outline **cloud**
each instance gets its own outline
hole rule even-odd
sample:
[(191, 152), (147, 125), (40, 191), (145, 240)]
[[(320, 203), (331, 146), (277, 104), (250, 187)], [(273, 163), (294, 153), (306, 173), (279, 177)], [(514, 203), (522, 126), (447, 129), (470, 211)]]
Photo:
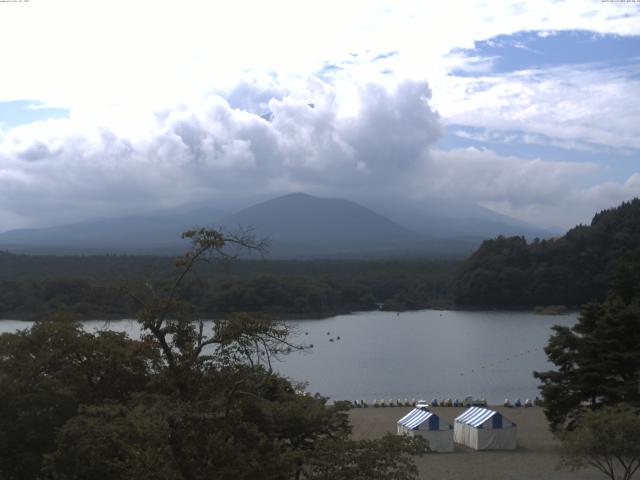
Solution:
[(578, 65), (536, 70), (519, 71), (507, 74), (474, 78), (462, 77), (452, 78), (448, 90), (451, 94), (450, 101), (440, 109), (446, 122), (494, 130), (512, 131), (516, 130), (532, 134), (530, 140), (545, 143), (549, 140), (556, 144), (581, 145), (587, 150), (596, 145), (618, 148), (640, 149), (640, 68), (636, 65), (617, 67), (607, 67), (600, 65)]
[[(451, 50), (472, 48), (475, 42), (526, 30), (554, 33), (571, 28), (597, 33), (638, 35), (640, 10), (629, 5), (566, 0), (463, 2), (459, 8), (434, 8), (430, 2), (295, 2), (166, 2), (155, 5), (152, 17), (146, 4), (116, 0), (99, 4), (61, 0), (54, 2), (35, 2), (0, 17), (0, 42), (15, 46), (3, 53), (3, 68), (14, 73), (3, 78), (0, 100), (36, 99), (48, 106), (69, 108), (71, 118), (39, 122), (16, 128), (3, 124), (0, 138), (0, 230), (144, 210), (211, 198), (276, 194), (294, 190), (356, 198), (387, 194), (414, 198), (431, 192), (466, 198), (532, 219), (546, 216), (566, 225), (573, 216), (562, 211), (583, 197), (594, 205), (634, 192), (634, 184), (607, 182), (605, 173), (585, 187), (585, 179), (594, 177), (593, 165), (506, 157), (484, 150), (443, 152), (432, 149), (445, 123), (477, 128), (492, 132), (519, 132), (513, 143), (549, 143), (567, 148), (602, 152), (599, 146), (636, 151), (639, 147), (640, 86), (637, 66), (614, 67), (588, 64), (490, 75), (496, 58), (447, 55)], [(457, 77), (447, 74), (460, 65), (481, 77)]]
[[(102, 121), (85, 122), (84, 116), (36, 123), (8, 130), (0, 147), (0, 202), (4, 219), (3, 229), (36, 224), (74, 221), (91, 216), (117, 214), (219, 197), (237, 197), (297, 190), (345, 194), (353, 190), (374, 189), (379, 185), (397, 185), (405, 171), (408, 175), (418, 167), (423, 154), (441, 135), (439, 117), (429, 106), (430, 90), (425, 82), (404, 81), (393, 87), (368, 83), (357, 85), (346, 95), (330, 84), (311, 78), (306, 82), (305, 89), (291, 93), (256, 83), (243, 86), (246, 99), (259, 99), (252, 104), (259, 111), (267, 105), (274, 118), (268, 122), (258, 114), (232, 107), (225, 98), (215, 95), (194, 103), (126, 120), (127, 111), (113, 112)], [(349, 111), (342, 108), (348, 97)], [(127, 123), (136, 123), (136, 128), (128, 128)]]
[[(444, 151), (433, 147), (442, 134), (442, 121), (430, 104), (431, 91), (425, 82), (405, 81), (392, 86), (379, 83), (356, 83), (332, 84), (310, 76), (295, 89), (270, 82), (246, 81), (242, 87), (245, 109), (235, 108), (219, 94), (145, 115), (131, 116), (127, 110), (112, 110), (100, 120), (72, 114), (70, 118), (39, 122), (7, 130), (0, 145), (0, 217), (2, 230), (25, 226), (64, 223), (101, 215), (120, 215), (198, 201), (266, 196), (298, 191), (363, 200), (387, 196), (412, 200), (434, 196), (468, 200), (541, 225), (570, 225), (575, 221), (583, 221), (596, 210), (640, 194), (640, 174), (632, 175), (626, 183), (587, 181), (601, 173), (602, 167), (592, 162), (552, 161), (501, 155), (489, 149), (461, 148)], [(273, 116), (269, 122), (260, 113), (266, 108)]]
[(584, 186), (584, 181), (603, 170), (599, 164), (591, 162), (560, 162), (500, 155), (491, 150), (470, 147), (445, 151), (434, 149), (425, 160), (423, 171), (413, 182), (413, 192), (427, 192), (431, 195), (474, 201), (492, 210), (542, 226), (569, 227), (579, 223), (588, 223), (595, 212), (615, 206), (640, 194), (640, 172), (634, 172), (624, 182), (602, 181)]
[(417, 181), (419, 186), (435, 195), (453, 198), (461, 198), (483, 202), (499, 201), (507, 203), (515, 208), (533, 204), (560, 207), (573, 189), (574, 180), (598, 170), (597, 165), (590, 163), (544, 161), (540, 159), (526, 159), (514, 156), (502, 156), (491, 150), (471, 148), (432, 151), (425, 162), (423, 177)]

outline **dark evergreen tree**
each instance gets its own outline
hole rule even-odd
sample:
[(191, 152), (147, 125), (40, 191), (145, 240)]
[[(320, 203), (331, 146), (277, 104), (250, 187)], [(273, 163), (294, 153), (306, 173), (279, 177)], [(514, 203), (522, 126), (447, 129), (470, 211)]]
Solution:
[(640, 256), (625, 256), (623, 262), (613, 276), (611, 291), (604, 302), (584, 305), (577, 323), (572, 328), (556, 326), (548, 345), (545, 350), (550, 360), (558, 370), (534, 373), (542, 382), (541, 390), (545, 404), (545, 412), (554, 430), (572, 426), (586, 408), (595, 408), (601, 405), (612, 405), (623, 403), (640, 406), (640, 296), (637, 291), (640, 272)]

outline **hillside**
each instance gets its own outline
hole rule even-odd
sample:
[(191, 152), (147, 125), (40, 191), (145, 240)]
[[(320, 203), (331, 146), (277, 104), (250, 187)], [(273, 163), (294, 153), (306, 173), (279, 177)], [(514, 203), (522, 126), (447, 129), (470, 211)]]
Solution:
[(359, 256), (364, 253), (385, 255), (389, 253), (418, 248), (425, 239), (420, 235), (401, 226), (374, 211), (348, 200), (320, 198), (301, 193), (296, 193), (283, 196), (254, 205), (222, 220), (226, 229), (232, 230), (238, 226), (252, 226), (257, 237), (267, 237), (271, 240), (270, 256), (281, 257), (337, 255)]
[(49, 254), (98, 253), (143, 253), (174, 254), (184, 251), (189, 245), (180, 238), (181, 233), (196, 225), (207, 225), (222, 218), (223, 213), (213, 208), (200, 207), (192, 209), (169, 209), (145, 214), (113, 218), (94, 219), (71, 224), (42, 228), (13, 230), (0, 234), (0, 248), (20, 252)]
[[(484, 239), (499, 235), (523, 235), (527, 238), (550, 236), (549, 232), (472, 204), (434, 199), (406, 202), (385, 198), (373, 201), (373, 208), (345, 199), (316, 197), (302, 193), (294, 193), (259, 202), (247, 199), (243, 208), (232, 202), (207, 202), (123, 217), (94, 219), (58, 226), (8, 231), (0, 234), (0, 249), (18, 253), (45, 255), (103, 254), (170, 255), (181, 254), (188, 246), (179, 238), (182, 232), (196, 226), (225, 227), (228, 231), (252, 227), (256, 236), (270, 238), (269, 257), (282, 259), (414, 258), (464, 258), (476, 249)], [(224, 208), (230, 215), (210, 205)]]
[(552, 240), (535, 241), (529, 244), (523, 237), (501, 237), (483, 242), (481, 246), (459, 269), (452, 286), (453, 299), (456, 305), (470, 307), (529, 307), (539, 305), (557, 305), (577, 306), (589, 301), (604, 298), (606, 291), (607, 281), (631, 254), (640, 251), (640, 200), (636, 198), (617, 207), (597, 213), (589, 226), (580, 225), (570, 230), (565, 236)]

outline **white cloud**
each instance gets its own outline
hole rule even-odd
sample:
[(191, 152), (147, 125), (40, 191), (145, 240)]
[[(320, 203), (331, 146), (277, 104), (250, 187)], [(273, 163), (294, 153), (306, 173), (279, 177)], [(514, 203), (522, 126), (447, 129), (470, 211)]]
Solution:
[(636, 172), (630, 175), (627, 180), (622, 183), (607, 181), (585, 188), (570, 188), (563, 195), (560, 203), (556, 204), (542, 203), (534, 203), (515, 205), (506, 200), (491, 200), (480, 203), (484, 206), (504, 214), (527, 220), (538, 225), (570, 228), (578, 224), (589, 224), (596, 212), (614, 207), (635, 197), (640, 197), (640, 173)]
[(603, 181), (585, 185), (585, 180), (592, 182), (591, 178), (603, 170), (598, 163), (550, 161), (500, 155), (490, 149), (479, 149), (470, 147), (445, 151), (433, 149), (425, 157), (420, 169), (415, 171), (411, 182), (406, 191), (414, 198), (438, 196), (445, 198), (474, 201), (492, 210), (542, 226), (569, 228), (579, 223), (588, 223), (595, 212), (615, 206), (640, 194), (640, 172), (632, 173), (625, 182)]
[(590, 163), (544, 161), (540, 159), (526, 159), (514, 156), (502, 156), (491, 150), (482, 150), (474, 148), (464, 148), (446, 151), (433, 150), (425, 163), (423, 177), (416, 181), (433, 194), (482, 202), (503, 201), (515, 208), (530, 204), (560, 206), (573, 189), (574, 180), (598, 170), (597, 165)]
[[(0, 100), (32, 99), (71, 109), (70, 119), (42, 122), (0, 132), (0, 229), (47, 223), (167, 206), (214, 196), (306, 190), (313, 193), (365, 197), (368, 193), (421, 196), (426, 190), (478, 200), (533, 220), (537, 212), (561, 212), (561, 202), (580, 195), (598, 200), (634, 192), (634, 186), (604, 183), (592, 190), (576, 190), (573, 181), (593, 172), (594, 165), (503, 157), (487, 151), (427, 152), (441, 132), (438, 110), (446, 121), (496, 130), (522, 130), (533, 143), (548, 138), (570, 149), (592, 143), (622, 148), (639, 148), (640, 84), (614, 69), (564, 68), (474, 79), (449, 77), (446, 72), (463, 61), (476, 72), (489, 71), (491, 61), (446, 56), (454, 48), (472, 48), (475, 41), (524, 30), (586, 29), (598, 33), (640, 34), (639, 12), (635, 5), (582, 0), (519, 2), (505, 0), (460, 2), (453, 7), (443, 2), (329, 1), (312, 3), (295, 1), (177, 2), (95, 2), (60, 0), (1, 5), (0, 40), (3, 46), (2, 70), (11, 74), (0, 77)], [(341, 68), (321, 81), (315, 74), (329, 64)], [(427, 104), (426, 78), (433, 90), (433, 99)], [(259, 116), (271, 111), (275, 116), (271, 124)], [(570, 215), (554, 214), (564, 225)], [(389, 51), (397, 54), (373, 60)]]
[(350, 117), (340, 113), (342, 94), (329, 84), (311, 78), (305, 90), (267, 101), (274, 118), (271, 123), (253, 113), (231, 107), (225, 99), (215, 96), (146, 117), (138, 116), (136, 129), (125, 128), (121, 122), (86, 122), (84, 117), (35, 123), (9, 130), (0, 148), (0, 204), (6, 213), (19, 212), (23, 222), (4, 223), (4, 229), (35, 223), (58, 223), (96, 215), (129, 212), (219, 196), (241, 197), (249, 194), (289, 191), (303, 187), (307, 191), (344, 193), (397, 184), (403, 176), (396, 172), (414, 171), (423, 153), (440, 135), (439, 117), (429, 107), (430, 90), (424, 82), (402, 82), (393, 88), (375, 84), (356, 85), (357, 109)]
[(108, 2), (88, 2), (81, 0), (58, 0), (17, 5), (4, 6), (0, 18), (0, 42), (11, 47), (3, 50), (3, 70), (13, 73), (1, 78), (0, 99), (39, 99), (50, 104), (92, 109), (104, 104), (116, 103), (155, 108), (193, 98), (211, 87), (222, 88), (235, 84), (248, 71), (307, 76), (327, 62), (339, 61), (351, 53), (362, 55), (399, 51), (390, 63), (396, 77), (429, 78), (436, 93), (449, 67), (443, 58), (452, 48), (471, 48), (475, 41), (524, 30), (584, 29), (599, 33), (640, 34), (639, 12), (635, 5), (582, 0), (521, 2), (507, 0), (458, 2), (455, 7), (443, 3), (408, 1), (345, 1), (301, 2), (295, 0), (215, 2), (196, 0), (170, 2), (113, 0)]
[(543, 136), (558, 145), (564, 144), (572, 149), (579, 145), (590, 150), (589, 144), (601, 145), (617, 148), (640, 149), (640, 68), (636, 66), (613, 68), (594, 68), (588, 65), (571, 67), (559, 67), (542, 70), (532, 70), (479, 78), (452, 78), (449, 90), (452, 94), (450, 102), (440, 110), (447, 122), (497, 130), (516, 130), (533, 134), (528, 140), (547, 144)]

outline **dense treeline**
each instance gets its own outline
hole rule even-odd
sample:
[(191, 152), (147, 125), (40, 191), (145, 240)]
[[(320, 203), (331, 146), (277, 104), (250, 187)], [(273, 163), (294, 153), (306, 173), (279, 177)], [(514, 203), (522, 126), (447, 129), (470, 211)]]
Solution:
[[(244, 260), (235, 262), (231, 268), (225, 270), (216, 265), (199, 265), (192, 278), (181, 286), (183, 297), (197, 306), (202, 315), (218, 316), (235, 310), (283, 315), (314, 316), (377, 308), (383, 303), (383, 308), (399, 310), (449, 305), (448, 286), (456, 264), (451, 262), (415, 261), (286, 261)], [(135, 315), (137, 307), (131, 295), (123, 293), (144, 283), (155, 284), (170, 273), (175, 260), (165, 257), (109, 256), (65, 257), (0, 254), (0, 318), (32, 319), (45, 316), (48, 312), (66, 310), (74, 312), (82, 318), (111, 318)]]
[(452, 292), (454, 303), (461, 306), (488, 307), (528, 307), (540, 305), (565, 305), (574, 307), (593, 300), (602, 300), (606, 294), (607, 284), (612, 274), (624, 260), (625, 255), (640, 249), (640, 200), (635, 199), (612, 209), (603, 211), (595, 215), (590, 226), (578, 226), (569, 231), (565, 236), (557, 239), (528, 242), (522, 237), (499, 238), (485, 241), (481, 246), (460, 268), (453, 283)]

